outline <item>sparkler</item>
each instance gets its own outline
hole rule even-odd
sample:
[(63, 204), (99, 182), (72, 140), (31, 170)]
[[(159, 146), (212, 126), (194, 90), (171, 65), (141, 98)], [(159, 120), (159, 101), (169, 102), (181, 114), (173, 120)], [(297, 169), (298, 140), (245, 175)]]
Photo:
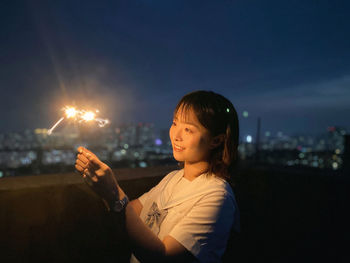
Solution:
[(79, 123), (84, 122), (89, 122), (93, 121), (97, 122), (97, 123), (99, 127), (103, 127), (110, 122), (108, 121), (110, 120), (96, 117), (96, 114), (100, 112), (97, 110), (94, 111), (96, 112), (84, 110), (77, 110), (76, 108), (69, 106), (67, 106), (63, 108), (64, 113), (65, 111), (65, 116), (61, 117), (48, 131), (46, 134), (51, 135), (54, 129), (65, 119), (73, 119), (74, 121), (78, 121)]

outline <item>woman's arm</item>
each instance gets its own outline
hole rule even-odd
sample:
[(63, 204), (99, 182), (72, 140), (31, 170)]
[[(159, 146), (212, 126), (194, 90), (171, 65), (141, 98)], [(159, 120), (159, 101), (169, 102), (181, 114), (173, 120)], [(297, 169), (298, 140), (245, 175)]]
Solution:
[(142, 262), (150, 262), (148, 261), (157, 262), (191, 262), (194, 258), (191, 253), (176, 240), (170, 236), (166, 236), (162, 241), (144, 224), (140, 218), (136, 213), (133, 208), (133, 206), (127, 205), (126, 210), (126, 229), (130, 238), (134, 246), (132, 250), (136, 257)]
[[(143, 222), (140, 218), (139, 215), (142, 209), (142, 203), (137, 199), (127, 204), (125, 212), (125, 224), (128, 235), (133, 246), (132, 248), (133, 252), (140, 261), (167, 262), (185, 262), (193, 260), (193, 256), (178, 242), (173, 238), (169, 237), (165, 237), (163, 241), (158, 238)], [(92, 182), (92, 187), (105, 201), (110, 207), (116, 197), (120, 199), (124, 198), (125, 194), (119, 185), (111, 169), (97, 158), (93, 153), (82, 147), (77, 148), (79, 152), (75, 167), (81, 173), (83, 177)]]
[(131, 205), (137, 215), (140, 216), (143, 206), (139, 200), (140, 199), (137, 199), (133, 200), (128, 204)]

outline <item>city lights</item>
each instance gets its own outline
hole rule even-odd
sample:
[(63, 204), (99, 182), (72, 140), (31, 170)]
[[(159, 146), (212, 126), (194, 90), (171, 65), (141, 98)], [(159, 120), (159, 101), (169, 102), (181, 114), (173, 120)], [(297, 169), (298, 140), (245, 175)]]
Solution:
[(158, 138), (155, 140), (155, 144), (159, 146), (162, 145), (162, 140)]
[(337, 162), (333, 162), (332, 165), (332, 166), (334, 170), (338, 169), (338, 163)]
[(250, 135), (246, 136), (246, 141), (247, 143), (251, 143), (252, 141), (252, 137), (253, 136)]
[[(93, 129), (85, 134), (79, 133), (75, 126), (70, 129), (66, 129), (64, 133), (58, 133), (54, 136), (48, 136), (48, 130), (40, 128), (16, 133), (0, 133), (0, 171), (3, 177), (17, 175), (16, 169), (23, 167), (27, 174), (42, 172), (55, 169), (49, 166), (55, 165), (61, 170), (71, 168), (74, 161), (76, 147), (82, 144), (95, 150), (101, 158), (110, 162), (121, 162), (125, 165), (133, 165), (133, 167), (151, 166), (152, 164), (173, 160), (172, 150), (167, 129), (163, 129), (159, 134), (154, 130), (154, 125), (149, 123), (137, 123), (135, 124), (123, 124), (118, 127), (107, 127), (103, 129)], [(344, 157), (345, 149), (344, 128), (334, 127), (333, 129), (326, 131), (318, 136), (310, 135), (297, 135), (291, 136), (284, 132), (278, 133), (274, 131), (264, 132), (259, 143), (259, 147), (256, 147), (256, 142), (252, 134), (245, 134), (238, 147), (239, 155), (242, 160), (255, 160), (256, 154), (259, 150), (259, 161), (266, 164), (293, 166), (305, 166), (317, 169), (330, 169), (336, 172), (341, 171), (346, 164)], [(75, 107), (66, 107), (63, 112), (65, 120), (78, 121), (80, 117), (82, 122), (90, 122), (94, 125), (99, 111), (84, 111), (84, 115)]]

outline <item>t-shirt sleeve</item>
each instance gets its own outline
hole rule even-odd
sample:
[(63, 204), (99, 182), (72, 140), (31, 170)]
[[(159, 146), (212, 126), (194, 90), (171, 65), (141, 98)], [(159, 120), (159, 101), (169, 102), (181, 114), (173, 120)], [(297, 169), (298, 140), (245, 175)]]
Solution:
[(144, 206), (146, 201), (152, 192), (155, 191), (156, 187), (160, 184), (157, 185), (152, 188), (147, 192), (141, 195), (138, 199), (141, 203), (143, 207)]
[(221, 257), (225, 251), (227, 242), (234, 219), (234, 214), (236, 209), (235, 204), (231, 195), (224, 192), (218, 192), (203, 197), (179, 223), (173, 228), (169, 234), (180, 243), (189, 251), (201, 262), (221, 262)]

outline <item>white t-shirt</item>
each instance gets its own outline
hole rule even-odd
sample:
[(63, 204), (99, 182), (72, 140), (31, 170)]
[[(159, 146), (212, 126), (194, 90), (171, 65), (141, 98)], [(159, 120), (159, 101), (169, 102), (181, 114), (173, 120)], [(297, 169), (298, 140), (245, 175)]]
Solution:
[[(188, 180), (183, 177), (184, 169), (171, 172), (163, 178), (159, 184), (154, 187), (148, 192), (139, 197), (139, 200), (143, 206), (140, 217), (162, 241), (167, 234), (174, 238), (196, 257), (199, 262), (221, 262), (221, 258), (225, 250), (232, 226), (237, 231), (239, 231), (239, 213), (233, 192), (229, 184), (224, 180), (212, 175), (203, 174), (191, 181)], [(133, 255), (130, 262), (139, 262)]]

